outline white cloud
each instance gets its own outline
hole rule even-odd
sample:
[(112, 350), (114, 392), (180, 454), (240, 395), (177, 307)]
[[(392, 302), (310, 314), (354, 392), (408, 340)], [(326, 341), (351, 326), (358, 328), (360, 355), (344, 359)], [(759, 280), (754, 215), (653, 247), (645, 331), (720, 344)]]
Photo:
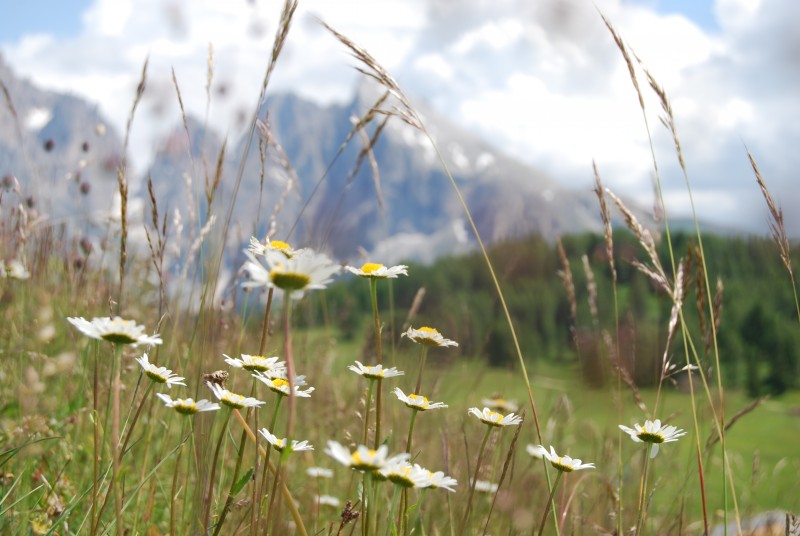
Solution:
[[(579, 0), (506, 1), (390, 0), (308, 0), (301, 3), (271, 87), (273, 91), (290, 89), (324, 104), (350, 97), (356, 75), (346, 51), (314, 18), (319, 17), (371, 52), (412, 96), (420, 95), (448, 116), (495, 142), (499, 147), (543, 169), (568, 186), (587, 188), (591, 186), (591, 161), (595, 158), (605, 181), (615, 189), (642, 198), (650, 197), (652, 162), (640, 110), (624, 62), (591, 2)], [(760, 213), (758, 194), (743, 155), (742, 140), (761, 157), (762, 169), (779, 191), (788, 190), (800, 159), (793, 147), (800, 111), (795, 91), (800, 78), (794, 23), (800, 15), (800, 3), (774, 0), (715, 0), (719, 29), (702, 29), (683, 16), (658, 14), (645, 5), (622, 0), (596, 0), (598, 6), (669, 94), (691, 178), (709, 200), (723, 195), (724, 202), (703, 201), (705, 213), (724, 221), (728, 213)], [(242, 112), (251, 112), (268, 61), (280, 3), (158, 0), (97, 0), (84, 16), (82, 33), (64, 41), (40, 34), (2, 45), (5, 57), (17, 71), (46, 86), (77, 93), (96, 102), (119, 130), (127, 119), (142, 63), (149, 56), (148, 92), (134, 125), (132, 147), (140, 165), (158, 144), (161, 136), (177, 124), (178, 108), (170, 76), (174, 67), (186, 108), (198, 117), (205, 114), (208, 46), (213, 44), (215, 69), (210, 122), (220, 133), (237, 134)], [(640, 70), (638, 80), (645, 94), (662, 176), (670, 191), (682, 185), (671, 138), (658, 122), (660, 107)], [(684, 208), (686, 198), (670, 193), (670, 202)]]

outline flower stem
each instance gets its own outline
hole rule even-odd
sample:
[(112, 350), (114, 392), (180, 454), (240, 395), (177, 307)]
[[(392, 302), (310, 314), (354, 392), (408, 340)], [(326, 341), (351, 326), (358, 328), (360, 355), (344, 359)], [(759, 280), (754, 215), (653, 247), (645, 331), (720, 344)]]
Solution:
[(363, 437), (363, 444), (366, 445), (368, 444), (368, 429), (369, 415), (371, 407), (371, 402), (374, 385), (374, 379), (370, 378), (369, 381), (369, 385), (365, 402), (364, 426)]
[(222, 426), (213, 457), (206, 496), (204, 497), (205, 507), (205, 512), (203, 518), (203, 525), (204, 533), (207, 533), (210, 521), (210, 512), (212, 500), (212, 495), (218, 459), (223, 441), (228, 428), (228, 424), (230, 419), (231, 411), (226, 411), (226, 416)]
[[(558, 474), (555, 481), (552, 486), (549, 496), (548, 501), (543, 513), (538, 534), (540, 536), (542, 536), (545, 524), (553, 503), (553, 499), (557, 488), (563, 473), (562, 471), (558, 471)], [(554, 516), (554, 524), (557, 535), (559, 532), (558, 520), (556, 516)]]
[[(117, 343), (114, 347), (114, 369), (115, 367), (113, 386), (112, 411), (112, 426), (113, 464), (112, 481), (115, 503), (115, 513), (117, 532), (118, 535), (122, 535), (125, 531), (122, 521), (122, 494), (120, 484), (118, 480), (120, 469), (120, 421), (119, 417), (120, 411), (121, 369), (121, 365), (122, 345)], [(122, 274), (120, 280), (120, 287), (122, 284)]]
[(466, 529), (471, 509), (473, 497), (477, 482), (483, 456), (488, 440), (494, 427), (487, 425), (487, 429), (480, 446), (476, 463), (475, 472), (472, 481), (467, 501), (467, 504), (461, 524), (461, 528), (458, 533), (464, 534)]
[(640, 486), (639, 500), (638, 517), (635, 532), (635, 536), (639, 535), (643, 525), (645, 517), (645, 502), (647, 479), (647, 473), (649, 465), (650, 456), (649, 451), (652, 447), (649, 443), (645, 445), (643, 468)]
[[(395, 525), (394, 516), (398, 500), (401, 494), (400, 490), (400, 486), (395, 486), (389, 514), (389, 523), (387, 523), (385, 534), (387, 536), (390, 534), (390, 530), (393, 534), (397, 534), (397, 526)], [(405, 489), (402, 491), (405, 492)]]
[(419, 412), (420, 411), (416, 409), (412, 409), (412, 416), (410, 421), (409, 430), (407, 438), (406, 452), (409, 453), (411, 452), (412, 440), (412, 436), (416, 417)]
[[(376, 357), (378, 364), (382, 364), (382, 338), (377, 298), (377, 279), (373, 278), (369, 278), (371, 300), (373, 312), (376, 353)], [(381, 430), (382, 396), (382, 382), (379, 378), (376, 396), (376, 420), (374, 446), (377, 449), (380, 440)]]
[(268, 337), (270, 317), (274, 291), (274, 287), (270, 287), (268, 291), (267, 302), (265, 309), (265, 314), (262, 327), (262, 332), (258, 355), (263, 356), (266, 349), (266, 344)]
[(414, 393), (415, 394), (419, 395), (421, 391), (421, 387), (423, 372), (426, 360), (428, 349), (427, 345), (421, 345), (420, 350), (420, 362), (417, 382)]
[(90, 526), (91, 524), (91, 536), (95, 536), (97, 529), (96, 521), (98, 493), (99, 466), (100, 448), (99, 438), (98, 393), (99, 384), (98, 371), (98, 349), (95, 344), (94, 351), (93, 390), (93, 442), (94, 446), (93, 465), (93, 484)]
[(244, 452), (244, 448), (246, 437), (246, 433), (243, 429), (240, 439), (240, 442), (237, 454), (237, 458), (229, 492), (218, 522), (215, 527), (214, 536), (218, 535), (225, 520), (228, 512), (233, 502), (234, 496), (233, 491), (234, 487), (237, 483), (238, 479)]

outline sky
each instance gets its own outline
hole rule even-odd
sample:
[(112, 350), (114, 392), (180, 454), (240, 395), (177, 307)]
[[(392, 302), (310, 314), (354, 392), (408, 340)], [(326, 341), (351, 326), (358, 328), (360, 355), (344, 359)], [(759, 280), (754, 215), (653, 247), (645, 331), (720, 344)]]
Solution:
[[(323, 20), (369, 51), (397, 80), (414, 103), (423, 101), (454, 122), (487, 139), (500, 149), (540, 169), (567, 188), (593, 188), (592, 161), (596, 162), (605, 185), (648, 206), (653, 205), (653, 160), (641, 110), (626, 65), (598, 13), (602, 12), (669, 96), (695, 202), (702, 219), (726, 227), (761, 232), (768, 230), (768, 216), (746, 157), (746, 148), (753, 153), (775, 198), (785, 211), (788, 230), (800, 237), (800, 191), (794, 185), (800, 154), (796, 149), (800, 124), (800, 37), (795, 27), (800, 17), (800, 2), (789, 0), (441, 0), (302, 0), (269, 91), (293, 91), (325, 105), (350, 99), (358, 80), (352, 57), (318, 22)], [(256, 102), (283, 1), (271, 0), (44, 0), (25, 2), (1, 0), (5, 19), (0, 28), (0, 53), (13, 70), (42, 87), (76, 94), (96, 103), (119, 132), (124, 129), (144, 60), (149, 58), (147, 91), (133, 127), (131, 148), (134, 163), (143, 166), (180, 119), (171, 77), (173, 68), (190, 114), (205, 118), (209, 50), (213, 50), (213, 79), (207, 121), (223, 135), (237, 135)], [(659, 122), (660, 107), (639, 71), (667, 208), (671, 216), (691, 215), (688, 192), (669, 133)]]

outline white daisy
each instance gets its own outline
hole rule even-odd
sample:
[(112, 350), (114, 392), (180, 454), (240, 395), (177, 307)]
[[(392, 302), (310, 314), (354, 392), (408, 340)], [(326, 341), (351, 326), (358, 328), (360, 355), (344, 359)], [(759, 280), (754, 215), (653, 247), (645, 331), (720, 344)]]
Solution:
[(107, 341), (118, 344), (130, 344), (135, 347), (141, 344), (157, 345), (163, 342), (157, 334), (148, 336), (144, 332), (144, 326), (138, 325), (133, 320), (125, 320), (119, 317), (111, 318), (107, 317), (93, 318), (90, 322), (81, 317), (68, 317), (67, 320), (86, 336), (94, 339)]
[(266, 403), (251, 397), (246, 397), (232, 392), (224, 388), (217, 384), (211, 383), (207, 383), (208, 386), (221, 403), (235, 409), (241, 409), (247, 407), (258, 407)]
[(556, 469), (561, 472), (568, 473), (577, 470), (590, 469), (594, 469), (595, 467), (593, 463), (589, 463), (583, 464), (580, 459), (574, 459), (568, 456), (559, 456), (551, 445), (549, 453), (541, 444), (535, 447), (551, 464)]
[[(256, 372), (251, 375), (266, 385), (271, 390), (283, 396), (289, 396), (290, 392), (289, 382), (285, 377), (279, 376), (272, 376)], [(309, 387), (303, 391), (300, 387), (305, 385), (305, 376), (299, 376), (295, 379), (294, 392), (295, 397), (310, 397), (315, 388)]]
[(148, 358), (148, 354), (144, 353), (142, 356), (136, 359), (142, 368), (145, 374), (154, 382), (159, 383), (166, 384), (169, 389), (173, 385), (186, 385), (183, 381), (185, 378), (173, 374), (172, 371), (163, 367), (158, 367), (154, 364), (150, 363)]
[(181, 399), (172, 399), (168, 395), (160, 393), (156, 393), (156, 396), (164, 402), (167, 408), (171, 408), (181, 414), (189, 415), (201, 412), (220, 410), (220, 404), (210, 402), (207, 400), (203, 399), (196, 402), (191, 398)]
[(341, 504), (339, 499), (333, 496), (327, 495), (318, 495), (317, 498), (317, 503), (322, 506), (329, 506), (334, 508), (338, 508)]
[(481, 404), (493, 410), (504, 413), (513, 413), (517, 412), (519, 408), (517, 403), (512, 400), (506, 400), (500, 394), (495, 394), (490, 397), (482, 399)]
[(410, 326), (401, 336), (409, 338), (413, 342), (427, 346), (440, 347), (452, 346), (457, 347), (458, 343), (452, 340), (446, 339), (434, 328), (424, 326), (416, 329)]
[(518, 425), (522, 422), (522, 418), (512, 413), (505, 416), (486, 407), (482, 411), (475, 407), (468, 409), (468, 413), (476, 417), (486, 424), (491, 426), (502, 427), (512, 425)]
[[(483, 492), (488, 493), (495, 493), (498, 489), (498, 484), (483, 480), (479, 480), (475, 481), (475, 491)], [(469, 482), (472, 484), (472, 480)]]
[(345, 447), (337, 442), (329, 440), (328, 445), (324, 452), (340, 463), (353, 469), (364, 472), (376, 471), (382, 468), (387, 460), (388, 447), (384, 445), (379, 446), (378, 449), (374, 450), (362, 445), (358, 446), (356, 451), (352, 453)]
[(320, 467), (309, 467), (306, 471), (307, 475), (312, 478), (333, 478), (333, 471), (329, 469)]
[(266, 239), (263, 243), (256, 238), (251, 236), (248, 251), (249, 251), (257, 255), (265, 255), (269, 252), (280, 252), (288, 258), (293, 256), (297, 250), (294, 249), (286, 242), (278, 240), (272, 240)]
[(22, 262), (16, 258), (10, 261), (0, 262), (0, 277), (21, 280), (26, 280), (30, 278), (30, 273)]
[(387, 267), (382, 264), (372, 263), (364, 263), (360, 269), (350, 266), (344, 267), (350, 272), (361, 277), (377, 279), (396, 278), (400, 275), (407, 275), (407, 265), (398, 265), (390, 267)]
[(395, 388), (393, 392), (397, 397), (401, 401), (410, 408), (417, 410), (425, 411), (433, 409), (447, 408), (449, 406), (440, 402), (429, 402), (427, 398), (421, 395), (413, 394), (405, 395), (400, 388)]
[(276, 370), (285, 370), (285, 362), (279, 360), (278, 356), (269, 357), (241, 354), (241, 358), (233, 358), (223, 353), (226, 363), (235, 368), (240, 368), (252, 372), (264, 372)]
[(291, 258), (287, 258), (282, 254), (267, 253), (263, 258), (268, 262), (266, 267), (250, 252), (245, 252), (248, 259), (243, 268), (248, 275), (250, 280), (244, 283), (243, 287), (272, 287), (300, 295), (307, 290), (324, 289), (340, 268), (325, 255), (309, 249), (304, 249), (296, 252)]
[(428, 479), (428, 487), (439, 489), (445, 489), (451, 492), (455, 492), (454, 488), (458, 483), (456, 479), (445, 475), (441, 470), (436, 472), (429, 472)]
[(640, 426), (638, 423), (634, 424), (635, 430), (619, 424), (620, 429), (629, 435), (634, 442), (647, 443), (652, 445), (650, 456), (652, 459), (658, 454), (659, 448), (659, 444), (669, 442), (677, 441), (680, 437), (686, 435), (686, 432), (673, 426), (662, 426), (660, 419), (654, 421), (646, 420), (644, 426)]
[(388, 463), (379, 471), (382, 476), (392, 482), (404, 488), (423, 488), (429, 486), (429, 476), (430, 472), (417, 464), (412, 465), (405, 459), (391, 463)]
[[(286, 447), (287, 438), (281, 439), (269, 432), (265, 427), (258, 431), (278, 452), (283, 452)], [(300, 441), (292, 440), (289, 452), (307, 451), (314, 450), (313, 446), (308, 443), (308, 441)]]
[(364, 377), (371, 379), (381, 379), (399, 376), (406, 374), (402, 371), (400, 371), (393, 367), (384, 369), (382, 365), (370, 366), (365, 366), (358, 361), (355, 361), (355, 365), (350, 365), (348, 369)]
[(541, 459), (545, 457), (546, 450), (540, 445), (536, 446), (529, 443), (526, 447), (526, 452), (532, 457), (537, 459)]

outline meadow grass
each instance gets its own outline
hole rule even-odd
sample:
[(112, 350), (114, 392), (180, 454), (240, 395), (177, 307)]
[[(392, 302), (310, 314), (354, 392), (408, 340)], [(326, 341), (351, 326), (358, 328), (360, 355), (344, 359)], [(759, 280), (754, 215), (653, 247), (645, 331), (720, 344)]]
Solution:
[[(510, 329), (517, 361), (512, 369), (492, 369), (476, 357), (456, 354), (431, 327), (415, 333), (417, 303), (379, 303), (387, 277), (415, 277), (401, 268), (366, 264), (355, 272), (369, 284), (372, 307), (360, 338), (344, 338), (324, 297), (324, 288), (340, 266), (318, 252), (292, 249), (278, 238), (292, 233), (271, 221), (269, 236), (256, 238), (248, 262), (231, 285), (252, 287), (223, 303), (217, 297), (221, 263), (229, 241), (236, 193), (244, 179), (244, 163), (232, 178), (222, 176), (223, 149), (214, 170), (205, 170), (205, 187), (189, 189), (192, 225), (188, 235), (172, 235), (151, 186), (146, 248), (130, 244), (126, 205), (129, 194), (124, 160), (118, 173), (122, 217), (107, 230), (119, 246), (109, 241), (97, 258), (12, 212), (3, 236), (7, 257), (25, 261), (27, 273), (4, 266), (0, 366), (0, 532), (12, 534), (366, 534), (702, 533), (717, 525), (742, 527), (740, 520), (774, 508), (789, 512), (800, 508), (800, 459), (796, 456), (798, 393), (752, 404), (742, 393), (724, 389), (716, 347), (710, 364), (700, 357), (703, 344), (683, 315), (686, 262), (658, 257), (655, 237), (594, 174), (612, 274), (616, 274), (607, 193), (642, 246), (643, 260), (636, 265), (665, 295), (673, 310), (667, 332), (683, 343), (682, 390), (670, 386), (672, 358), (665, 354), (656, 388), (636, 387), (616, 349), (618, 333), (598, 332), (617, 382), (612, 388), (588, 389), (569, 366), (534, 360), (516, 340), (513, 317), (503, 299), (501, 282), (473, 225)], [(328, 27), (356, 58), (362, 70), (386, 91), (355, 125), (344, 143), (360, 138), (365, 145), (356, 165), (379, 166), (370, 153), (388, 117), (428, 134), (423, 121), (391, 75), (354, 42)], [(247, 136), (264, 147), (275, 147), (258, 115), (297, 4), (287, 0)], [(657, 419), (689, 433), (666, 443), (651, 461), (652, 444), (670, 433), (647, 424), (638, 444), (618, 428)], [(284, 364), (255, 378), (223, 358), (223, 353), (246, 363), (244, 354), (277, 358)], [(775, 221), (774, 231), (783, 261), (794, 284), (782, 218), (752, 161)], [(667, 95), (645, 69), (649, 85), (661, 103), (688, 186), (689, 181)], [(697, 237), (712, 343), (720, 314), (711, 292), (698, 226)], [(134, 360), (147, 350), (150, 362), (174, 371), (186, 383), (165, 388), (166, 370), (144, 369)], [(449, 406), (433, 410), (400, 402), (393, 388)], [(627, 63), (644, 113), (636, 66), (621, 37), (607, 24)], [(67, 322), (65, 318), (117, 316), (134, 320), (137, 325)], [(577, 297), (567, 259), (561, 274), (574, 309)], [(210, 400), (205, 408), (182, 402), (183, 415), (164, 404), (187, 398)], [(233, 199), (218, 200), (220, 181), (233, 180)], [(561, 456), (549, 463), (534, 447), (552, 445)], [(178, 284), (165, 285), (169, 263), (180, 264)], [(146, 62), (125, 134), (146, 85)], [(442, 157), (441, 162), (471, 223), (470, 213)], [(307, 440), (315, 449), (291, 451), (292, 440)], [(592, 297), (593, 268), (585, 257), (584, 270)], [(182, 253), (170, 259), (169, 241), (179, 242)], [(596, 467), (571, 467), (566, 454)], [(622, 296), (613, 285), (615, 317)]]

